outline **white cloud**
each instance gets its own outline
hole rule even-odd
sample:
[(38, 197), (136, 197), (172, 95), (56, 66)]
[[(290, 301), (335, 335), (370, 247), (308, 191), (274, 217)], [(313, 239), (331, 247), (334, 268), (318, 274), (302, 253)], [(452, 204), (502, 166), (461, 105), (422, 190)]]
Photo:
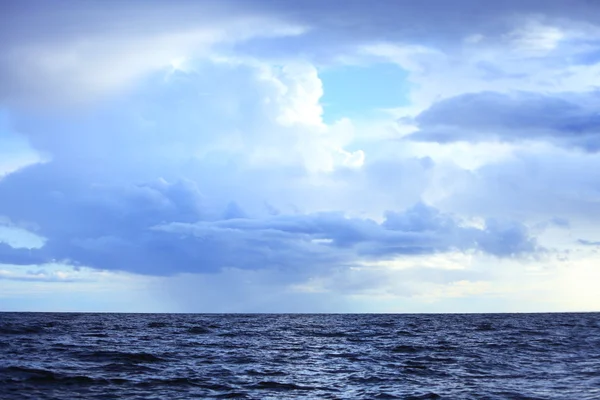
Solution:
[[(101, 12), (91, 25), (75, 24), (71, 33), (53, 29), (53, 24), (73, 24), (71, 18), (81, 18), (76, 14), (89, 12), (80, 4), (74, 4), (72, 10), (48, 12), (44, 26), (38, 27), (33, 36), (5, 43), (0, 61), (0, 70), (5, 84), (0, 93), (0, 100), (8, 104), (51, 107), (80, 105), (107, 98), (113, 92), (132, 88), (135, 83), (152, 73), (169, 67), (181, 70), (182, 61), (190, 58), (207, 57), (214, 46), (231, 44), (257, 37), (275, 37), (301, 34), (306, 29), (296, 24), (287, 24), (265, 16), (241, 15), (224, 16), (221, 7), (193, 6), (188, 10), (177, 5), (170, 8), (154, 4), (143, 10), (136, 10), (133, 16), (125, 18), (123, 14), (109, 15)], [(116, 27), (108, 32), (96, 27), (103, 22)], [(155, 25), (146, 25), (140, 28), (139, 24), (146, 24), (161, 14)], [(194, 15), (197, 19), (193, 25), (190, 20)]]
[(567, 35), (560, 28), (542, 24), (538, 21), (532, 20), (527, 22), (525, 26), (522, 26), (509, 33), (506, 37), (509, 42), (514, 46), (516, 51), (531, 56), (542, 56), (557, 48), (560, 43)]
[[(156, 2), (134, 14), (130, 3), (119, 3), (117, 13), (79, 4), (55, 10), (13, 7), (0, 49), (0, 98), (10, 116), (9, 131), (27, 138), (23, 149), (0, 152), (0, 211), (20, 224), (0, 227), (0, 255), (27, 266), (0, 266), (1, 294), (17, 303), (36, 290), (39, 298), (58, 298), (49, 307), (73, 299), (60, 291), (88, 292), (89, 308), (145, 310), (144, 300), (161, 292), (165, 310), (204, 311), (414, 311), (559, 310), (560, 306), (587, 309), (599, 303), (585, 282), (595, 277), (590, 267), (598, 255), (580, 240), (600, 241), (596, 226), (600, 218), (597, 157), (579, 151), (592, 148), (565, 135), (544, 134), (523, 142), (524, 127), (496, 130), (518, 110), (527, 122), (533, 114), (532, 102), (476, 108), (472, 100), (486, 90), (500, 97), (526, 91), (586, 106), (578, 115), (589, 122), (595, 106), (591, 92), (598, 83), (598, 5), (545, 0), (491, 2), (474, 10), (470, 1), (457, 0), (451, 7), (439, 7), (440, 2), (388, 3), (376, 9), (363, 2), (325, 2), (277, 3), (250, 0), (225, 3)], [(343, 119), (327, 125), (322, 118), (320, 68), (351, 62), (365, 66), (383, 60), (397, 63), (409, 72), (410, 105), (361, 121)], [(457, 140), (417, 142), (412, 134), (427, 127), (418, 118), (458, 99), (469, 100), (435, 121)], [(570, 115), (538, 108), (538, 122), (562, 127)], [(40, 251), (29, 251), (33, 239), (25, 229), (35, 224), (46, 241)], [(81, 269), (44, 265), (53, 259), (82, 264)], [(573, 302), (556, 302), (555, 292), (574, 297)], [(459, 9), (470, 8), (473, 22), (466, 23)], [(34, 27), (21, 35), (5, 35), (25, 25)], [(46, 15), (39, 26), (29, 23), (37, 15)], [(130, 273), (108, 272), (101, 268), (122, 269)], [(222, 288), (236, 288), (230, 297)], [(507, 257), (501, 261), (484, 253)]]
[(3, 217), (0, 217), (0, 243), (4, 243), (16, 249), (38, 249), (44, 246), (46, 239), (37, 235), (34, 233), (10, 223), (10, 221), (3, 221)]

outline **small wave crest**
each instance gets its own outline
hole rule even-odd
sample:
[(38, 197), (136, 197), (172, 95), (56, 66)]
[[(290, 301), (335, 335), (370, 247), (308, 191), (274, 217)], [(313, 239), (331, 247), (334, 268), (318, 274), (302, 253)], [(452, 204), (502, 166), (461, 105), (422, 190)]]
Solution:
[(195, 326), (187, 329), (187, 333), (192, 334), (199, 335), (204, 334), (208, 334), (212, 332), (209, 328), (202, 326)]
[(159, 321), (152, 321), (153, 322), (149, 322), (147, 325), (148, 328), (163, 328), (171, 326), (168, 323)]
[(310, 386), (303, 386), (292, 383), (283, 383), (272, 381), (261, 381), (251, 386), (254, 389), (285, 390), (283, 391), (292, 390), (300, 390), (307, 391), (314, 390), (317, 388)]
[(38, 334), (44, 332), (44, 326), (40, 325), (15, 325), (8, 324), (0, 326), (0, 335), (19, 335)]
[(391, 352), (396, 353), (416, 353), (420, 352), (424, 350), (422, 347), (410, 345), (397, 345), (391, 349)]
[(83, 375), (67, 375), (54, 372), (46, 369), (15, 366), (12, 366), (0, 369), (0, 382), (4, 383), (17, 382), (28, 382), (40, 384), (46, 383), (48, 384), (57, 383), (71, 385), (81, 385), (99, 383), (118, 383), (117, 380), (110, 380), (94, 378)]
[(165, 359), (149, 353), (143, 352), (132, 353), (115, 351), (94, 351), (81, 353), (77, 357), (83, 360), (96, 362), (101, 361), (105, 361), (127, 363), (149, 363), (162, 362), (166, 361)]

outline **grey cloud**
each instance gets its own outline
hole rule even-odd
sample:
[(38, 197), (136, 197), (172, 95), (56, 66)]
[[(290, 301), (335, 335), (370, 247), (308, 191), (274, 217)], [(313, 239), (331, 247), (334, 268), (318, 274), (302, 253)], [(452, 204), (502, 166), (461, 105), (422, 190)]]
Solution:
[(589, 246), (600, 246), (600, 241), (593, 241), (581, 239), (580, 238), (577, 242), (582, 245)]
[(71, 0), (60, 0), (51, 4), (38, 0), (25, 0), (17, 3), (3, 5), (3, 14), (7, 17), (3, 22), (0, 34), (16, 41), (49, 40), (63, 36), (102, 34), (108, 31), (122, 33), (149, 33), (176, 28), (193, 28), (207, 23), (234, 18), (254, 16), (266, 16), (311, 27), (314, 32), (326, 39), (336, 38), (342, 41), (387, 40), (419, 40), (435, 38), (438, 42), (462, 40), (466, 34), (475, 33), (487, 34), (502, 33), (513, 25), (515, 17), (536, 15), (563, 20), (568, 19), (594, 22), (599, 20), (597, 2), (586, 0), (574, 0), (567, 4), (561, 0), (510, 0), (499, 2), (481, 2), (477, 0), (456, 0), (451, 3), (439, 0), (425, 0), (417, 2), (399, 2), (392, 0), (379, 0), (375, 5), (361, 0), (335, 0), (324, 2), (317, 0), (302, 0), (291, 3), (285, 0), (233, 0), (217, 1), (211, 0), (195, 1), (177, 0), (166, 3), (162, 1), (146, 1), (142, 8), (136, 1), (121, 1), (115, 0), (82, 2)]
[(37, 251), (33, 251), (30, 249), (16, 249), (4, 243), (0, 243), (0, 263), (20, 265), (31, 265), (40, 264), (44, 263), (48, 261), (44, 255)]
[[(58, 260), (105, 269), (119, 269), (148, 274), (169, 274), (181, 272), (214, 272), (228, 267), (250, 270), (262, 268), (281, 269), (299, 274), (315, 269), (349, 265), (359, 260), (384, 259), (398, 255), (429, 254), (453, 250), (486, 252), (501, 257), (536, 251), (535, 242), (521, 225), (488, 221), (484, 228), (463, 227), (458, 220), (422, 203), (405, 211), (389, 211), (381, 224), (369, 219), (349, 219), (338, 213), (308, 213), (292, 215), (280, 206), (285, 203), (310, 204), (309, 196), (321, 198), (312, 209), (348, 209), (339, 204), (369, 206), (383, 196), (394, 198), (394, 206), (388, 198), (384, 209), (403, 209), (417, 200), (425, 187), (433, 162), (427, 159), (406, 161), (369, 162), (359, 171), (337, 171), (327, 176), (331, 184), (309, 192), (293, 187), (307, 175), (301, 166), (294, 170), (269, 166), (264, 171), (250, 168), (246, 157), (255, 148), (267, 148), (275, 142), (277, 152), (307, 136), (270, 123), (277, 112), (261, 100), (277, 93), (254, 85), (256, 70), (203, 65), (198, 73), (173, 75), (168, 86), (159, 84), (163, 75), (148, 81), (154, 87), (92, 113), (43, 116), (17, 115), (15, 127), (28, 138), (36, 149), (50, 153), (52, 161), (13, 173), (0, 181), (0, 211), (14, 220), (36, 223), (48, 241), (42, 249), (28, 253), (2, 249), (0, 261), (28, 264)], [(242, 149), (233, 151), (234, 157), (230, 157), (228, 145), (220, 153), (212, 147), (228, 132), (243, 131)], [(266, 206), (263, 214), (249, 209), (247, 196), (263, 205), (265, 199), (280, 211), (276, 217)], [(208, 98), (199, 97), (198, 92), (211, 92)], [(293, 196), (279, 195), (287, 190), (293, 190)], [(201, 149), (209, 155), (195, 156)], [(333, 18), (333, 8), (325, 11)], [(298, 157), (285, 152), (285, 158)], [(343, 204), (337, 197), (348, 197)]]
[(532, 252), (534, 249), (534, 244), (529, 238), (529, 233), (525, 227), (520, 223), (514, 222), (499, 221), (495, 219), (488, 219), (486, 222), (486, 227), (481, 238), (478, 241), (480, 248), (485, 252), (496, 255), (517, 254)]
[(0, 269), (0, 280), (14, 281), (35, 282), (77, 282), (82, 280), (81, 278), (67, 277), (61, 276), (57, 274), (41, 269), (37, 270), (29, 270), (24, 272), (18, 273), (5, 272)]
[[(207, 48), (218, 47), (221, 51), (269, 57), (302, 57), (330, 61), (342, 54), (354, 53), (359, 46), (379, 42), (393, 42), (439, 48), (460, 46), (467, 35), (483, 34), (488, 42), (500, 41), (526, 18), (531, 16), (557, 24), (575, 23), (596, 25), (600, 17), (600, 3), (584, 0), (518, 0), (483, 2), (476, 0), (399, 2), (392, 0), (381, 0), (374, 4), (360, 0), (336, 0), (332, 1), (306, 0), (291, 2), (283, 0), (163, 1), (147, 1), (141, 8), (137, 1), (82, 1), (62, 0), (50, 4), (42, 1), (27, 0), (2, 5), (3, 20), (0, 24), (0, 100), (51, 104), (101, 95), (107, 89), (125, 85), (167, 65), (174, 58), (206, 54)], [(302, 27), (308, 28), (303, 35), (289, 35)]]
[(560, 217), (553, 217), (549, 222), (554, 225), (561, 228), (569, 228), (570, 226), (570, 222), (568, 219)]
[(531, 147), (526, 146), (506, 158), (483, 166), (473, 171), (459, 171), (451, 179), (461, 183), (436, 205), (442, 209), (449, 210), (465, 216), (485, 216), (512, 219), (520, 221), (546, 221), (555, 216), (566, 216), (571, 226), (576, 227), (582, 222), (596, 221), (600, 216), (600, 209), (598, 200), (600, 193), (600, 160), (596, 154), (569, 150), (551, 146)]
[(39, 233), (49, 239), (41, 250), (0, 250), (0, 262), (19, 264), (38, 264), (58, 260), (66, 260), (72, 264), (158, 275), (186, 272), (212, 272), (227, 268), (253, 269), (266, 268), (284, 268), (293, 276), (320, 269), (349, 265), (360, 259), (384, 259), (398, 255), (429, 254), (455, 250), (478, 250), (502, 257), (536, 251), (535, 242), (520, 224), (500, 224), (490, 220), (483, 229), (461, 226), (459, 221), (427, 205), (420, 203), (404, 212), (387, 212), (385, 221), (381, 224), (369, 219), (346, 218), (340, 213), (326, 213), (268, 216), (268, 210), (261, 216), (248, 217), (236, 203), (222, 204), (221, 210), (203, 205), (205, 198), (196, 185), (185, 181), (170, 183), (161, 181), (135, 185), (93, 185), (83, 181), (59, 179), (50, 163), (29, 168), (10, 175), (0, 183), (0, 208), (14, 219), (35, 221), (40, 226)]
[[(400, 2), (392, 0), (380, 0), (373, 4), (359, 0), (335, 0), (324, 2), (317, 0), (301, 0), (291, 4), (284, 0), (255, 0), (251, 1), (239, 0), (251, 9), (273, 14), (286, 19), (303, 23), (313, 28), (310, 33), (313, 39), (318, 37), (317, 46), (323, 42), (329, 47), (338, 47), (345, 44), (378, 41), (418, 42), (430, 46), (457, 46), (467, 35), (480, 34), (497, 38), (513, 28), (522, 18), (533, 16), (550, 19), (559, 24), (569, 20), (596, 23), (599, 19), (597, 12), (599, 6), (596, 2), (585, 0), (578, 0), (568, 4), (560, 0), (514, 0), (490, 2), (483, 2), (476, 0), (458, 0), (450, 2), (438, 0), (427, 0), (416, 2)], [(308, 50), (303, 44), (305, 38), (299, 37), (292, 41), (293, 50), (303, 49)], [(332, 46), (335, 41), (339, 42), (337, 46)]]
[(365, 268), (333, 274), (324, 278), (321, 284), (326, 290), (347, 294), (367, 294), (375, 292), (385, 292), (403, 296), (422, 294), (423, 289), (416, 287), (415, 283), (447, 284), (462, 281), (484, 281), (490, 279), (489, 274), (471, 270), (454, 270), (416, 266), (404, 269), (396, 270)]
[(265, 14), (259, 15), (241, 3), (237, 4), (207, 0), (199, 2), (181, 1), (150, 1), (140, 4), (136, 1), (85, 1), (60, 0), (52, 4), (42, 1), (32, 0), (10, 5), (2, 4), (0, 30), (0, 102), (13, 106), (67, 106), (74, 107), (104, 98), (107, 94), (127, 88), (156, 71), (168, 69), (173, 60), (192, 57), (203, 57), (217, 43), (224, 45), (254, 37), (286, 36), (300, 29), (284, 22), (279, 22)]
[(335, 293), (309, 293), (290, 290), (288, 283), (289, 275), (286, 271), (278, 270), (258, 270), (254, 271), (234, 269), (228, 269), (216, 274), (185, 274), (163, 280), (160, 285), (160, 291), (168, 291), (170, 299), (176, 302), (180, 312), (256, 312), (277, 313), (302, 312), (306, 313), (323, 312), (356, 311), (346, 300)]
[(509, 94), (490, 92), (466, 94), (440, 101), (434, 104), (415, 118), (419, 130), (410, 136), (411, 140), (445, 143), (460, 141), (476, 142), (496, 140), (510, 142), (533, 140), (549, 141), (564, 146), (579, 148), (589, 152), (596, 152), (600, 150), (600, 116), (597, 112), (597, 107), (600, 103), (600, 95), (596, 92), (577, 94), (549, 95), (521, 92)]
[(358, 256), (367, 259), (387, 258), (398, 255), (429, 254), (454, 250), (481, 250), (500, 257), (516, 255), (536, 251), (535, 241), (528, 235), (526, 228), (517, 223), (503, 224), (493, 220), (488, 221), (485, 228), (461, 227), (456, 220), (421, 202), (401, 213), (387, 213), (385, 221), (381, 224), (369, 219), (346, 218), (340, 213), (324, 213), (305, 215), (289, 215), (258, 219), (243, 218), (190, 224), (184, 223), (172, 223), (156, 227), (157, 230), (183, 235), (189, 235), (203, 240), (214, 235), (232, 235), (240, 239), (249, 238), (258, 242), (261, 238), (268, 238), (273, 243), (264, 242), (269, 248), (278, 249), (284, 248), (283, 244), (303, 242), (306, 249), (317, 248), (326, 251), (348, 264)]
[[(157, 109), (150, 128), (136, 124), (119, 113), (107, 112), (70, 120), (19, 118), (17, 126), (39, 150), (52, 153), (53, 161), (28, 167), (7, 176), (0, 181), (0, 211), (12, 220), (36, 223), (39, 227), (37, 233), (48, 239), (44, 248), (31, 253), (3, 252), (0, 261), (21, 264), (42, 263), (54, 260), (68, 260), (71, 264), (107, 269), (120, 269), (147, 274), (168, 274), (180, 272), (212, 272), (233, 267), (243, 269), (284, 268), (293, 276), (316, 269), (350, 265), (360, 259), (385, 259), (396, 255), (429, 254), (453, 250), (477, 250), (503, 257), (536, 250), (535, 241), (516, 225), (499, 226), (490, 221), (484, 229), (462, 227), (456, 219), (422, 203), (403, 212), (389, 211), (381, 225), (370, 219), (346, 219), (339, 213), (313, 213), (311, 209), (353, 209), (378, 203), (378, 208), (389, 209), (391, 204), (401, 210), (417, 200), (434, 165), (430, 159), (367, 163), (360, 171), (340, 170), (328, 175), (331, 184), (316, 188), (300, 184), (308, 175), (302, 170), (268, 167), (264, 170), (247, 167), (243, 153), (236, 157), (234, 164), (206, 157), (186, 161), (195, 148), (202, 148), (218, 138), (220, 117), (216, 111), (200, 122), (193, 120), (182, 127), (182, 117), (194, 111), (179, 107), (176, 112), (165, 110), (150, 97), (144, 98)], [(252, 109), (250, 135), (262, 128), (259, 120), (270, 110)], [(181, 164), (166, 161), (172, 141), (180, 142), (187, 152), (175, 152), (175, 158), (185, 160)], [(184, 91), (174, 90), (163, 101), (168, 102), (198, 88), (186, 83)], [(309, 212), (293, 214), (281, 204), (309, 205)], [(276, 215), (263, 202), (272, 200), (280, 214)], [(257, 94), (250, 91), (245, 94), (250, 104)], [(258, 144), (270, 141), (271, 136), (256, 138)], [(232, 127), (243, 126), (241, 115)], [(272, 136), (284, 134), (281, 129), (273, 129)], [(254, 200), (262, 209), (249, 206)], [(198, 102), (190, 102), (190, 107), (198, 107)], [(329, 239), (329, 243), (312, 239)]]

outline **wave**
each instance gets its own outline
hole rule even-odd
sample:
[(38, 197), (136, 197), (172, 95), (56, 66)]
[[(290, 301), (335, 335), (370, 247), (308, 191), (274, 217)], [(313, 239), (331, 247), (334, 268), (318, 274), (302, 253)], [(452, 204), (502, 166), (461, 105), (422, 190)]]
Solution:
[(201, 334), (208, 334), (212, 332), (209, 328), (201, 326), (195, 326), (187, 329), (187, 333), (192, 334), (196, 334), (194, 335)]
[(262, 381), (250, 386), (254, 389), (289, 390), (300, 390), (307, 391), (314, 390), (317, 388), (310, 386), (303, 386), (292, 383), (283, 383), (272, 381)]
[(383, 392), (381, 393), (376, 394), (378, 395), (372, 396), (376, 399), (399, 399), (400, 397), (387, 393)]
[[(83, 314), (77, 318), (58, 315), (0, 314), (0, 396), (1, 400), (84, 398), (179, 398), (185, 396), (199, 398), (333, 398), (339, 397), (425, 399), (456, 398), (559, 398), (592, 398), (600, 375), (600, 339), (596, 334), (600, 314), (539, 316), (519, 315), (493, 317), (471, 316), (383, 317), (377, 316), (273, 316), (183, 315), (159, 316)], [(457, 386), (455, 382), (469, 382), (469, 387)]]
[(475, 326), (474, 330), (477, 331), (485, 332), (486, 331), (495, 331), (496, 329), (492, 324), (488, 323), (483, 323), (476, 326)]
[(381, 384), (379, 383), (389, 382), (389, 379), (384, 378), (377, 376), (361, 376), (353, 375), (349, 377), (351, 381), (362, 384)]
[(433, 392), (417, 395), (411, 395), (407, 397), (404, 398), (407, 400), (431, 400), (440, 399), (443, 397)]
[(151, 321), (153, 322), (149, 322), (147, 325), (148, 328), (161, 328), (168, 327), (171, 325), (165, 322), (155, 321)]
[(27, 382), (39, 384), (48, 384), (59, 383), (65, 385), (81, 385), (115, 383), (123, 383), (127, 381), (123, 379), (114, 379), (94, 378), (83, 375), (67, 375), (58, 373), (46, 369), (11, 366), (0, 369), (0, 382), (4, 383), (17, 382)]
[(424, 350), (422, 347), (409, 345), (397, 345), (391, 349), (391, 352), (396, 353), (416, 353), (420, 352)]
[(165, 362), (165, 359), (152, 354), (144, 352), (139, 352), (133, 353), (113, 351), (94, 351), (90, 352), (79, 353), (77, 358), (88, 361), (105, 361), (131, 363), (146, 363)]
[(213, 396), (210, 397), (219, 398), (247, 398), (249, 397), (248, 394), (241, 392), (229, 392), (231, 393), (226, 393)]
[(288, 373), (284, 371), (278, 370), (263, 370), (259, 371), (254, 369), (250, 369), (245, 371), (245, 373), (251, 376), (284, 376), (288, 375)]
[(91, 332), (89, 333), (82, 334), (83, 337), (104, 338), (106, 338), (110, 336), (106, 333), (98, 332)]
[(34, 334), (38, 334), (44, 332), (45, 328), (41, 325), (21, 326), (4, 325), (0, 327), (0, 335), (19, 335)]

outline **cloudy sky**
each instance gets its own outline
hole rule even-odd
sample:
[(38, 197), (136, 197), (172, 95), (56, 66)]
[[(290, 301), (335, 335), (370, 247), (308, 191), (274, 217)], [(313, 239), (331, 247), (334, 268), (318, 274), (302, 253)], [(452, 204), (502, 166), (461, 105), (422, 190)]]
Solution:
[(446, 312), (583, 311), (600, 309), (600, 23), (600, 2), (592, 0), (418, 0), (295, 0), (144, 1), (138, 0), (24, 1), (1, 4), (0, 17), (0, 310), (53, 311), (232, 312)]

